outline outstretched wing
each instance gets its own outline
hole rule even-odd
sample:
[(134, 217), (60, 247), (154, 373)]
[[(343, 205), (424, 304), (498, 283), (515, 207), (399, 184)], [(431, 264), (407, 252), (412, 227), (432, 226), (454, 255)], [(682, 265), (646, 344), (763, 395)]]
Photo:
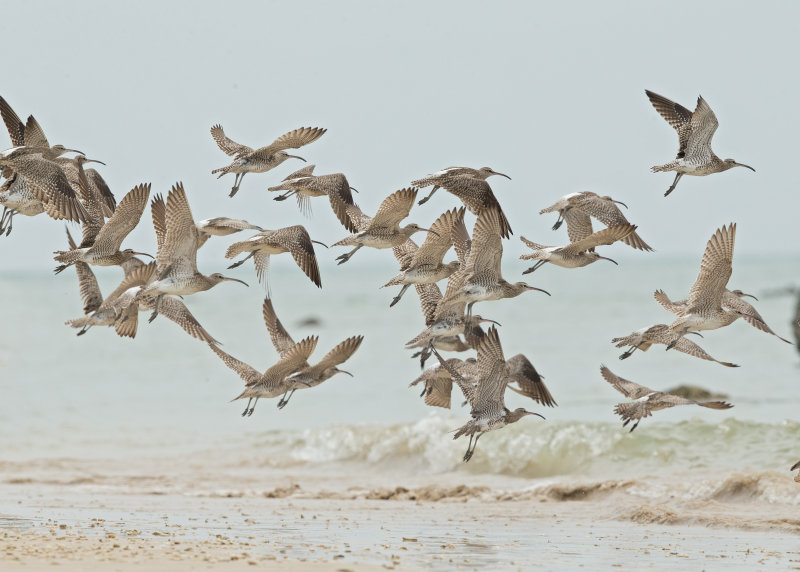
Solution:
[(237, 143), (226, 136), (221, 125), (217, 124), (211, 128), (211, 135), (221, 150), (230, 156), (250, 153), (254, 150), (247, 146)]
[(605, 365), (601, 365), (601, 373), (604, 379), (608, 382), (621, 393), (627, 397), (633, 399), (638, 399), (655, 392), (653, 390), (637, 383), (624, 379), (611, 372)]

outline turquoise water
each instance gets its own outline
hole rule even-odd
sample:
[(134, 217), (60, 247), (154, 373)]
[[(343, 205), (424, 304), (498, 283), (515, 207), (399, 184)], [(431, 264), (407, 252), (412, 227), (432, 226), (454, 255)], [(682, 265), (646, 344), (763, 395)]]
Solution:
[[(396, 272), (388, 252), (369, 252), (340, 267), (330, 263), (336, 252), (323, 252), (323, 290), (317, 290), (285, 256), (274, 257), (270, 288), (276, 312), (295, 339), (318, 333), (317, 359), (347, 336), (364, 334), (363, 346), (345, 366), (356, 377), (338, 376), (315, 389), (297, 392), (287, 408), (278, 411), (274, 401), (262, 400), (251, 418), (240, 418), (243, 402), (228, 403), (241, 391), (242, 381), (205, 346), (162, 317), (148, 325), (143, 313), (136, 339), (119, 339), (110, 328), (94, 328), (81, 338), (63, 322), (82, 313), (73, 271), (53, 277), (48, 269), (1, 273), (0, 285), (4, 302), (0, 311), (0, 407), (6, 460), (64, 457), (123, 456), (131, 451), (162, 453), (229, 446), (285, 464), (353, 460), (377, 470), (390, 470), (392, 456), (432, 472), (457, 468), (466, 443), (452, 441), (448, 432), (465, 421), (469, 412), (455, 404), (453, 411), (429, 409), (408, 385), (420, 373), (419, 365), (402, 346), (425, 326), (412, 289), (395, 308), (387, 308), (396, 289), (378, 289)], [(671, 318), (652, 298), (652, 291), (661, 287), (674, 298), (682, 297), (697, 274), (697, 259), (662, 260), (622, 250), (614, 253), (621, 266), (600, 263), (574, 271), (547, 266), (524, 278), (553, 294), (526, 293), (516, 299), (478, 304), (475, 311), (499, 321), (505, 355), (524, 352), (542, 373), (559, 407), (546, 409), (515, 395), (508, 398), (509, 407), (524, 406), (544, 414), (546, 421), (530, 418), (484, 439), (468, 470), (538, 476), (586, 472), (587, 465), (606, 475), (630, 466), (660, 468), (640, 461), (653, 458), (652, 443), (666, 442), (665, 459), (684, 458), (675, 467), (692, 468), (691, 459), (709, 455), (724, 466), (740, 466), (744, 455), (752, 454), (752, 467), (787, 469), (800, 455), (796, 423), (799, 402), (800, 360), (795, 348), (740, 321), (696, 341), (714, 357), (741, 364), (736, 370), (657, 347), (621, 362), (609, 339)], [(229, 272), (250, 282), (249, 289), (231, 282), (185, 299), (187, 306), (227, 352), (263, 371), (276, 360), (260, 314), (264, 294), (250, 265)], [(686, 407), (655, 413), (630, 436), (612, 412), (614, 404), (623, 399), (598, 374), (601, 362), (620, 375), (659, 390), (689, 382), (726, 395), (735, 408), (722, 412)], [(737, 260), (730, 285), (761, 297), (755, 305), (776, 333), (790, 338), (794, 298), (763, 296), (766, 291), (794, 283), (798, 266), (781, 260)], [(103, 267), (97, 272), (104, 292), (112, 290), (120, 269)], [(507, 279), (517, 280), (525, 262), (508, 259), (504, 265)], [(506, 447), (505, 458), (497, 459), (488, 452), (495, 446)], [(308, 317), (320, 320), (317, 326), (297, 325)]]

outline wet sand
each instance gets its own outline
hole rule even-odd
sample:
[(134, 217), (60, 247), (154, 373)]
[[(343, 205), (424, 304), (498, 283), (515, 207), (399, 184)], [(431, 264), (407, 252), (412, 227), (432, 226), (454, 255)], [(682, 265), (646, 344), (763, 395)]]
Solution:
[[(411, 478), (411, 487), (380, 487), (367, 478), (363, 486), (342, 486), (343, 478), (263, 476), (276, 486), (259, 489), (218, 490), (202, 487), (168, 492), (143, 489), (132, 480), (125, 486), (89, 482), (7, 482), (0, 489), (0, 569), (67, 570), (233, 569), (369, 571), (373, 570), (456, 569), (603, 568), (677, 570), (709, 568), (752, 570), (800, 568), (800, 527), (795, 505), (751, 503), (735, 495), (713, 499), (644, 498), (630, 492), (640, 481), (563, 481), (531, 487), (529, 481), (493, 476), (486, 478), (445, 475)], [(774, 475), (781, 487), (790, 476)], [(445, 485), (451, 478), (459, 478), (462, 484)], [(488, 485), (489, 480), (501, 481), (503, 488)]]

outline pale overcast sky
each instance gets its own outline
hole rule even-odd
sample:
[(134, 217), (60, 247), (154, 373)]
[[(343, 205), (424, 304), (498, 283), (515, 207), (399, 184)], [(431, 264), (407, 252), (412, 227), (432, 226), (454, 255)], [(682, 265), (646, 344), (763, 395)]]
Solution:
[[(800, 189), (797, 154), (800, 5), (790, 2), (588, 2), (584, 3), (528, 2), (137, 2), (10, 2), (3, 7), (3, 79), (0, 91), (23, 119), (33, 113), (52, 142), (74, 147), (108, 163), (101, 171), (118, 198), (139, 182), (153, 182), (153, 191), (166, 192), (176, 180), (185, 182), (196, 220), (219, 215), (241, 217), (268, 228), (305, 223), (314, 238), (330, 243), (346, 235), (323, 198), (313, 200), (314, 217), (304, 220), (292, 201), (275, 203), (265, 189), (304, 164), (290, 160), (269, 173), (247, 175), (236, 198), (228, 198), (233, 176), (217, 180), (209, 171), (230, 162), (209, 136), (209, 127), (220, 122), (232, 139), (256, 148), (301, 125), (328, 128), (323, 138), (297, 152), (317, 166), (317, 173), (343, 172), (360, 192), (355, 199), (370, 214), (384, 197), (416, 178), (449, 165), (490, 166), (513, 177), (490, 179), (515, 232), (506, 249), (513, 257), (523, 251), (519, 235), (547, 244), (566, 243), (566, 233), (549, 230), (556, 217), (536, 214), (565, 193), (589, 189), (625, 201), (641, 236), (661, 254), (700, 254), (714, 229), (733, 220), (739, 223), (736, 254), (791, 253), (786, 263), (800, 262), (796, 231)], [(648, 102), (643, 90), (650, 89), (693, 109), (699, 93), (705, 97), (721, 122), (712, 145), (717, 154), (754, 166), (705, 177), (684, 177), (672, 195), (662, 196), (675, 175), (650, 172), (650, 166), (670, 162), (677, 150), (677, 135)], [(16, 218), (12, 236), (0, 238), (4, 268), (52, 268), (51, 251), (65, 247), (63, 225), (43, 216)], [(409, 220), (426, 226), (457, 201), (442, 191), (430, 203), (413, 209)], [(148, 212), (126, 244), (135, 248), (156, 250)], [(202, 271), (218, 271), (221, 248), (204, 253)], [(350, 264), (358, 265), (391, 255), (361, 252)], [(640, 255), (629, 249), (618, 249), (616, 258)], [(322, 266), (331, 266), (338, 250), (329, 251)], [(11, 146), (3, 132), (0, 147)]]

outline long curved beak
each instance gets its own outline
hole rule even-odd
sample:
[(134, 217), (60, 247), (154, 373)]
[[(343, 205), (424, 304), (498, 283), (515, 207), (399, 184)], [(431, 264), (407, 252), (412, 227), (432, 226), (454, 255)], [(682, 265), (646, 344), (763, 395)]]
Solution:
[(618, 265), (618, 263), (612, 259), (606, 257), (600, 256), (598, 254), (598, 259), (601, 259), (609, 261), (615, 264), (616, 265)]
[(545, 419), (546, 418), (542, 415), (538, 413), (527, 411), (526, 411), (525, 415), (533, 415), (538, 416), (543, 419)]
[(694, 331), (687, 331), (686, 334), (691, 334), (696, 335), (702, 338), (704, 337), (703, 335), (698, 332)]
[(495, 324), (499, 326), (503, 326), (500, 323), (494, 320), (490, 319), (483, 318), (477, 321), (480, 323), (481, 322), (490, 322)]
[(324, 246), (326, 249), (329, 248), (326, 244), (319, 241), (313, 240), (310, 241), (313, 243), (318, 244)]
[(339, 373), (343, 373), (349, 375), (350, 377), (354, 377), (353, 374), (347, 371), (343, 370), (337, 368), (337, 372)]
[(148, 253), (142, 252), (133, 252), (134, 255), (144, 256), (148, 257), (152, 259), (154, 259), (156, 258)]
[(496, 175), (504, 177), (510, 180), (511, 180), (511, 177), (503, 173), (493, 171), (493, 174)]
[(238, 282), (245, 285), (245, 286), (249, 287), (249, 285), (245, 282), (239, 279), (227, 277), (222, 277), (222, 280), (227, 281), (233, 281)]
[(749, 294), (741, 292), (740, 295), (740, 296), (753, 298), (754, 300), (758, 301), (758, 299), (756, 296)]
[(107, 165), (105, 163), (99, 160), (89, 159), (84, 159), (83, 163), (98, 163), (103, 165)]
[(307, 162), (305, 159), (299, 156), (289, 155), (287, 153), (287, 158), (296, 158), (302, 160), (303, 162)]
[(72, 152), (80, 154), (85, 156), (85, 153), (81, 151), (73, 149), (68, 148), (64, 148), (64, 152)]
[(738, 166), (747, 168), (754, 172), (755, 172), (755, 169), (748, 165), (743, 164), (736, 162), (733, 163), (737, 166)]
[(624, 202), (617, 200), (613, 200), (612, 198), (612, 202), (619, 204), (623, 206), (627, 209), (628, 208), (626, 204)]
[(551, 294), (545, 290), (538, 288), (530, 286), (525, 287), (529, 290), (534, 290), (542, 292), (548, 295), (549, 296), (551, 296)]
[(437, 236), (438, 237), (440, 237), (439, 233), (433, 230), (420, 227), (419, 226), (419, 230), (428, 232), (433, 234)]

